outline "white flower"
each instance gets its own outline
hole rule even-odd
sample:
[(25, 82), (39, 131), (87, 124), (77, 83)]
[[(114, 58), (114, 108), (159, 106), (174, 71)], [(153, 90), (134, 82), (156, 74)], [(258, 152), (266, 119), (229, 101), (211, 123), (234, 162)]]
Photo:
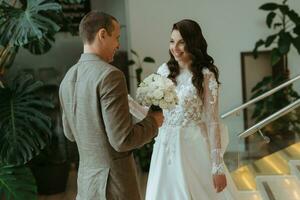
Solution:
[(155, 99), (152, 101), (152, 103), (153, 105), (158, 106), (159, 106), (159, 101)]
[(164, 98), (166, 102), (172, 102), (174, 98), (173, 94), (171, 92), (167, 91), (165, 94)]
[(168, 105), (166, 101), (162, 100), (159, 102), (159, 107), (163, 109), (167, 109), (168, 107)]
[(156, 99), (162, 99), (164, 95), (164, 93), (160, 90), (155, 90), (153, 94), (153, 97)]
[(149, 106), (154, 105), (161, 107), (163, 109), (170, 109), (174, 107), (178, 104), (178, 98), (175, 90), (175, 86), (171, 80), (160, 75), (156, 74), (152, 74), (150, 75), (144, 79), (137, 89), (137, 93), (136, 97), (138, 102), (145, 106)]

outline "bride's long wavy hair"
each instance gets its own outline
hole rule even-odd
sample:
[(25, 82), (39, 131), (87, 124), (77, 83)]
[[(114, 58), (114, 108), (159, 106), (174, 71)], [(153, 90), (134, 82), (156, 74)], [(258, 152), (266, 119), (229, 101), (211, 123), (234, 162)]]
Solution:
[[(185, 50), (189, 55), (192, 62), (189, 70), (192, 72), (192, 83), (197, 90), (198, 94), (202, 99), (203, 95), (203, 81), (204, 77), (202, 71), (204, 68), (208, 68), (212, 72), (214, 73), (217, 83), (220, 84), (219, 79), (219, 73), (218, 68), (214, 65), (214, 61), (212, 57), (207, 53), (207, 43), (202, 33), (202, 31), (198, 23), (192, 20), (185, 19), (178, 22), (173, 25), (172, 31), (177, 30), (179, 31), (185, 43)], [(167, 63), (170, 73), (167, 78), (171, 79), (177, 85), (176, 78), (180, 74), (180, 69), (178, 63), (175, 59), (170, 50), (169, 49), (170, 58)]]

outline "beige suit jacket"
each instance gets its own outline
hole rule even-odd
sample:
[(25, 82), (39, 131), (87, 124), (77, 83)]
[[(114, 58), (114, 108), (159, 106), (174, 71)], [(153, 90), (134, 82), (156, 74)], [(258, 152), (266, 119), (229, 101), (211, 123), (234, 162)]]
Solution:
[(132, 153), (132, 150), (142, 146), (156, 136), (158, 128), (153, 118), (148, 116), (138, 124), (133, 125), (132, 118), (129, 113), (126, 83), (123, 73), (116, 68), (102, 60), (94, 54), (82, 54), (80, 61), (68, 70), (60, 86), (59, 96), (63, 114), (63, 126), (65, 135), (68, 139), (77, 143), (80, 159), (77, 184), (78, 184), (78, 192), (76, 200), (140, 200), (140, 196), (138, 188), (136, 168)]

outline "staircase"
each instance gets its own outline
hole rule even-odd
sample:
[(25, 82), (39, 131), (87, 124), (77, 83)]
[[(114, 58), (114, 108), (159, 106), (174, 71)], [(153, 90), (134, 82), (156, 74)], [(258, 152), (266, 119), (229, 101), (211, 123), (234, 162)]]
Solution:
[(300, 200), (300, 142), (299, 142), (277, 152), (264, 157), (250, 164), (240, 167), (231, 173), (233, 181), (234, 181), (239, 191), (241, 200)]

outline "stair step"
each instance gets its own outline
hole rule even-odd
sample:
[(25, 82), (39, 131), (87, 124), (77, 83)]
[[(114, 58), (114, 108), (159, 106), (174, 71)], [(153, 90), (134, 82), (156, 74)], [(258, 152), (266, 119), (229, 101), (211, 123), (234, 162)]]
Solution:
[(295, 176), (289, 175), (270, 175), (266, 176), (258, 176), (256, 177), (257, 189), (260, 193), (263, 200), (300, 200), (300, 182)]
[(300, 160), (290, 160), (289, 163), (291, 174), (295, 176), (300, 180)]
[(259, 192), (257, 191), (239, 191), (239, 194), (240, 200), (263, 200)]
[[(241, 161), (239, 164), (241, 166), (235, 170), (231, 172), (232, 179), (233, 179), (239, 191), (240, 190), (254, 191), (257, 189), (256, 185), (255, 176), (279, 175), (283, 175), (283, 176), (292, 174), (297, 176), (300, 181), (300, 141), (294, 144), (279, 151), (268, 155), (260, 159), (250, 162)], [(291, 163), (297, 164), (299, 166), (291, 167)], [(299, 164), (295, 160), (299, 160)]]

